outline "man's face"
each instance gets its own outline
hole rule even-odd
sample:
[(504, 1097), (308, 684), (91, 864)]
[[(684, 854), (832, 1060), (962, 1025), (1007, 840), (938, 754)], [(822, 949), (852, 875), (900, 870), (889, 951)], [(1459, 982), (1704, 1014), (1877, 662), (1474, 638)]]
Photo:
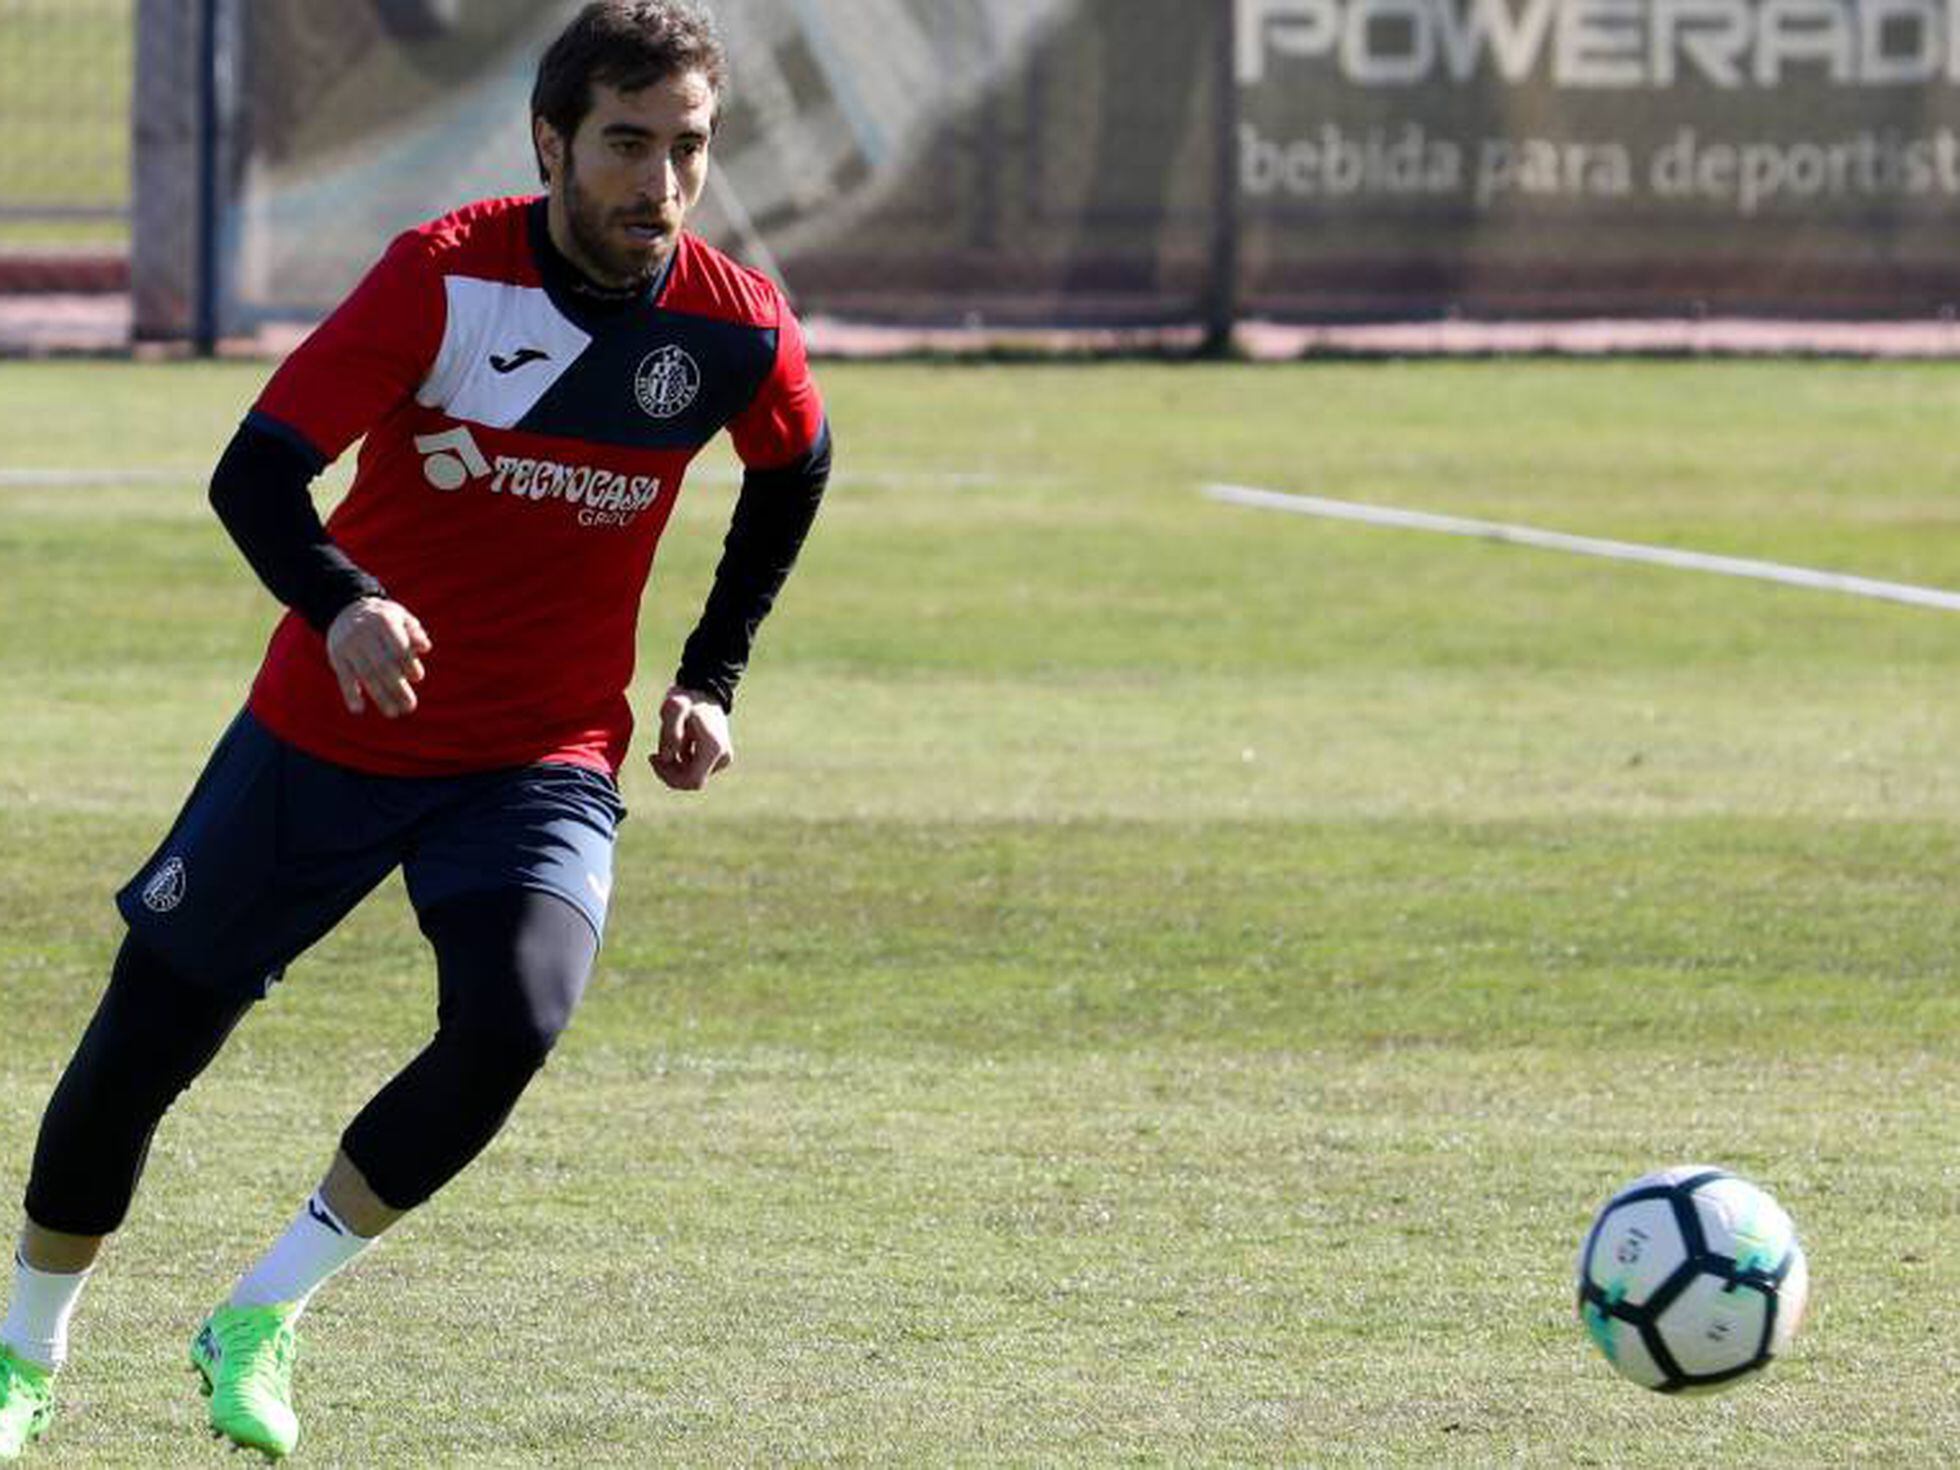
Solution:
[(689, 70), (627, 94), (605, 85), (593, 86), (593, 104), (568, 145), (542, 118), (534, 121), (538, 145), (550, 171), (550, 206), (553, 241), (578, 267), (601, 284), (624, 287), (649, 282), (672, 252), (685, 222), (705, 184), (716, 100), (703, 73)]

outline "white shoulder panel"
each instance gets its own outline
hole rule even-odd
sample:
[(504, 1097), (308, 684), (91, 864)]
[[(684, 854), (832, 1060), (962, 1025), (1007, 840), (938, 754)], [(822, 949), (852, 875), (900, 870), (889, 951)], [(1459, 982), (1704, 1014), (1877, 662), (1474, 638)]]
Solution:
[(525, 415), (589, 345), (591, 337), (554, 308), (544, 289), (460, 276), (446, 276), (447, 318), (443, 340), (435, 364), (416, 395), (422, 405), (443, 410), (452, 418), (500, 428), (511, 427)]

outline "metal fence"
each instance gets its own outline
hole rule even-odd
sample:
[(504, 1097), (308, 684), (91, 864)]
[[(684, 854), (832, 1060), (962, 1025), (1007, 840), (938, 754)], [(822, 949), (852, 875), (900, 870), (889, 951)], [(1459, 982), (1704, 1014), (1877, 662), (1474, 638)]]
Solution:
[(131, 147), (130, 97), (134, 0), (0, 0), (0, 158), (0, 292), (116, 289), (126, 278)]
[[(695, 224), (706, 236), (783, 278), (805, 311), (876, 320), (1023, 323), (1186, 321), (1208, 310), (1228, 12), (1179, 0), (1130, 0), (1126, 7), (1054, 0), (725, 0), (716, 9), (730, 47), (734, 87), (717, 139), (717, 165)], [(577, 4), (463, 0), (426, 24), (403, 26), (397, 8), (366, 3), (323, 8), (306, 0), (201, 0), (142, 0), (142, 49), (172, 81), (140, 82), (149, 138), (138, 184), (137, 321), (144, 335), (217, 334), (318, 315), (346, 289), (394, 231), (479, 196), (535, 190), (526, 96), (537, 55)], [(216, 179), (209, 229), (196, 229), (197, 199)], [(201, 80), (180, 77), (185, 60), (205, 67)], [(1110, 24), (1119, 11), (1145, 26)]]

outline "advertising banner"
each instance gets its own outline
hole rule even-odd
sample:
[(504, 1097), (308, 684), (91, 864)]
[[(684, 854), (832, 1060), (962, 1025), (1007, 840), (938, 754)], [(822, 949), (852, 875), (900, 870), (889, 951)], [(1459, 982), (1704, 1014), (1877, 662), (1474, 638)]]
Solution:
[(1960, 300), (1960, 4), (1953, 0), (1237, 0), (1235, 64), (1242, 243), (1240, 298), (1250, 312), (1278, 317), (1456, 312), (1491, 315), (1596, 313), (1939, 314)]

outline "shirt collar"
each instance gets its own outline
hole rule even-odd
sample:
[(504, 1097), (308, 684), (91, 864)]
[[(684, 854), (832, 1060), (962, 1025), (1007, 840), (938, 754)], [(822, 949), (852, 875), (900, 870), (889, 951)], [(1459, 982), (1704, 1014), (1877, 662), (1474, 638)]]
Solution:
[(664, 289), (683, 244), (678, 239), (653, 278), (643, 285), (624, 289), (603, 287), (589, 278), (560, 251), (549, 235), (548, 196), (539, 196), (530, 207), (528, 227), (531, 247), (543, 285), (553, 302), (569, 316), (611, 319), (634, 307), (654, 305)]

